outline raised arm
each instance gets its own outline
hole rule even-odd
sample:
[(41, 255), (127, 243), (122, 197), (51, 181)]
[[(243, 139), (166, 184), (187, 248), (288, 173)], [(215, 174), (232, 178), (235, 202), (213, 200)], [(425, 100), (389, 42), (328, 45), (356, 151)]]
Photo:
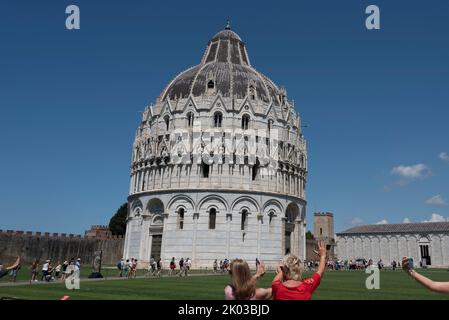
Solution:
[(276, 270), (276, 274), (272, 282), (279, 281), (283, 282), (283, 275), (282, 266), (280, 263)]
[(17, 257), (16, 261), (13, 265), (6, 268), (9, 271), (17, 268), (20, 263), (20, 257)]
[(430, 279), (420, 274), (415, 270), (413, 268), (409, 268), (408, 265), (408, 259), (404, 258), (402, 262), (403, 269), (414, 279), (422, 285), (430, 290), (438, 293), (442, 293), (449, 294), (449, 282), (437, 282)]
[(320, 258), (320, 260), (318, 268), (316, 271), (320, 276), (321, 277), (325, 271), (326, 267), (326, 245), (324, 241), (323, 240), (319, 240), (321, 241), (318, 241), (318, 250), (314, 250), (314, 251)]
[(266, 270), (264, 264), (261, 262), (262, 263), (258, 264), (256, 272), (254, 276), (253, 276), (256, 280), (263, 276), (266, 272)]

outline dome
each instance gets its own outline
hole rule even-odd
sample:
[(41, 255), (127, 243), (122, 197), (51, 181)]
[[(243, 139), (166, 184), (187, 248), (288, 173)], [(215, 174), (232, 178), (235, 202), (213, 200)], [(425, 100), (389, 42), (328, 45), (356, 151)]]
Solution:
[(245, 45), (238, 34), (231, 30), (229, 24), (225, 29), (217, 33), (209, 42), (200, 64), (190, 68), (180, 74), (172, 80), (168, 86), (164, 89), (159, 98), (162, 102), (166, 99), (172, 100), (186, 98), (190, 95), (197, 96), (213, 93), (228, 97), (243, 98), (249, 94), (250, 90), (259, 99), (267, 103), (271, 101), (279, 102), (278, 98), (280, 93), (278, 87), (268, 78), (253, 68), (250, 63)]

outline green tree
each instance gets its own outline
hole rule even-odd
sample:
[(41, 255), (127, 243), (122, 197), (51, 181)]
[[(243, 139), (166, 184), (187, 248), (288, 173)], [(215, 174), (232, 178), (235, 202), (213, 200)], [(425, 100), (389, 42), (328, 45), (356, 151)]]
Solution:
[(128, 208), (127, 203), (123, 203), (110, 220), (109, 224), (109, 228), (111, 231), (113, 235), (125, 235), (126, 229), (126, 220), (128, 212)]
[(306, 233), (306, 239), (311, 240), (315, 239), (314, 238), (314, 236), (310, 230), (309, 229)]

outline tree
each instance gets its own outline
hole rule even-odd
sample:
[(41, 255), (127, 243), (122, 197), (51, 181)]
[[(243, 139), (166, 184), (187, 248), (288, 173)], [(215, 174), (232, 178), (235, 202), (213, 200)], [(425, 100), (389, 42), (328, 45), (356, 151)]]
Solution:
[(120, 207), (116, 212), (112, 218), (110, 220), (109, 224), (109, 228), (111, 231), (113, 235), (125, 235), (126, 229), (126, 220), (128, 212), (128, 208), (127, 203), (123, 203)]
[(315, 239), (314, 238), (314, 236), (310, 230), (309, 229), (306, 233), (306, 239), (311, 240)]

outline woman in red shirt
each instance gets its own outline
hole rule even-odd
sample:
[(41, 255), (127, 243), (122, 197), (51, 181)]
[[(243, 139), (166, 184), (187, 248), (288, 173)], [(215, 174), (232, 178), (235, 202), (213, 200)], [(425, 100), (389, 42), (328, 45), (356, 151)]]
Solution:
[(324, 241), (318, 241), (318, 251), (314, 251), (320, 258), (320, 262), (317, 271), (310, 277), (302, 280), (302, 273), (303, 269), (302, 262), (295, 256), (290, 254), (284, 257), (283, 261), (278, 268), (277, 273), (272, 283), (272, 292), (273, 300), (310, 300), (314, 291), (319, 285), (326, 266), (326, 246)]

